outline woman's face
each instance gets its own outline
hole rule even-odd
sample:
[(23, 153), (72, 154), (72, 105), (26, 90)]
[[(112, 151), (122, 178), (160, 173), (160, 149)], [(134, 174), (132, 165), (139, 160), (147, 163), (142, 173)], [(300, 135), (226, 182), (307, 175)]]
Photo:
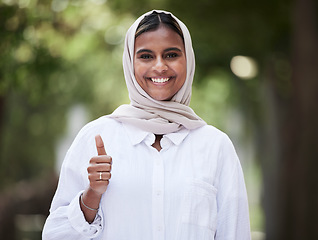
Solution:
[(182, 38), (176, 32), (169, 28), (161, 25), (157, 30), (143, 33), (136, 38), (135, 42), (134, 65), (135, 76), (138, 83), (149, 96), (156, 100), (170, 100), (178, 91), (183, 85), (186, 79), (186, 58), (184, 44)]

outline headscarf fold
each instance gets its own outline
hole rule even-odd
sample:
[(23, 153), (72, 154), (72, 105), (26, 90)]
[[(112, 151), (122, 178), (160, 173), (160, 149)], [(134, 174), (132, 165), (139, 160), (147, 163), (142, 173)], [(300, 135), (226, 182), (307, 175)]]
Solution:
[[(175, 132), (183, 127), (190, 130), (198, 128), (206, 124), (200, 117), (195, 114), (193, 110), (189, 107), (191, 96), (193, 79), (195, 68), (195, 59), (190, 34), (186, 26), (177, 18), (172, 14), (168, 12), (160, 10), (154, 10), (144, 14), (137, 19), (128, 30), (126, 34), (123, 58), (123, 66), (125, 79), (129, 94), (130, 104), (121, 105), (111, 114), (107, 116), (123, 123), (131, 124), (143, 130), (157, 134), (165, 134)], [(186, 81), (178, 92), (174, 95), (170, 101), (159, 101), (152, 98), (143, 90), (135, 79), (134, 70), (134, 55), (135, 33), (140, 22), (145, 16), (149, 15), (154, 11), (158, 13), (163, 13), (170, 14), (179, 24), (183, 33), (185, 46), (187, 69)]]

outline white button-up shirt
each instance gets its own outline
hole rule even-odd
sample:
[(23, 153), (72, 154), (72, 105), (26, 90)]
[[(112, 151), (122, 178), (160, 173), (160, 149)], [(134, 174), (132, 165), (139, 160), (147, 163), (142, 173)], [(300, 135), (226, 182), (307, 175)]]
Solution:
[[(240, 163), (234, 148), (227, 135), (213, 127), (208, 125), (195, 130), (183, 129), (177, 132), (164, 135), (160, 142), (162, 149), (159, 153), (152, 145), (155, 140), (155, 135), (105, 117), (101, 117), (85, 126), (77, 135), (66, 156), (61, 171), (58, 187), (51, 206), (50, 213), (43, 230), (43, 239), (64, 239), (143, 240), (250, 240), (250, 230), (247, 197), (243, 174)], [(89, 185), (87, 170), (90, 158), (97, 155), (94, 138), (98, 133), (102, 136), (107, 154), (113, 157), (112, 176), (106, 192), (102, 196), (99, 210), (93, 223), (86, 222), (79, 205), (79, 196)]]

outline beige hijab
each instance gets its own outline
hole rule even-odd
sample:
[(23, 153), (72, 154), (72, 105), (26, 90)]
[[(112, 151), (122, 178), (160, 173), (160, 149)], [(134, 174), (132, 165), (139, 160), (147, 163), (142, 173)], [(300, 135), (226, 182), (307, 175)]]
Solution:
[[(195, 129), (207, 124), (200, 118), (196, 115), (189, 105), (191, 97), (192, 85), (195, 68), (195, 59), (190, 34), (186, 26), (178, 19), (169, 12), (158, 10), (153, 10), (139, 17), (128, 30), (126, 34), (123, 58), (123, 64), (124, 74), (131, 102), (129, 105), (120, 105), (111, 115), (107, 116), (123, 123), (131, 124), (143, 130), (157, 134), (165, 134), (175, 132), (183, 127), (187, 129)], [(134, 54), (135, 32), (141, 20), (146, 16), (152, 13), (154, 11), (169, 14), (177, 21), (181, 28), (184, 36), (185, 47), (187, 63), (187, 75), (185, 83), (177, 93), (173, 97), (170, 101), (158, 101), (149, 96), (140, 86), (135, 79), (133, 62), (134, 64)]]

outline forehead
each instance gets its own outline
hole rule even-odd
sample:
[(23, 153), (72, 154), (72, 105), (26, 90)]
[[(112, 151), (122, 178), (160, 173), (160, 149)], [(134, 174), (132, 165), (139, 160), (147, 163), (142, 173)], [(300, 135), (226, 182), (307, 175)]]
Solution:
[(135, 52), (143, 48), (146, 49), (158, 49), (172, 47), (177, 47), (181, 49), (182, 50), (184, 50), (184, 44), (182, 39), (180, 35), (171, 29), (167, 27), (163, 26), (161, 26), (157, 29), (152, 31), (145, 32), (138, 36), (135, 40)]

